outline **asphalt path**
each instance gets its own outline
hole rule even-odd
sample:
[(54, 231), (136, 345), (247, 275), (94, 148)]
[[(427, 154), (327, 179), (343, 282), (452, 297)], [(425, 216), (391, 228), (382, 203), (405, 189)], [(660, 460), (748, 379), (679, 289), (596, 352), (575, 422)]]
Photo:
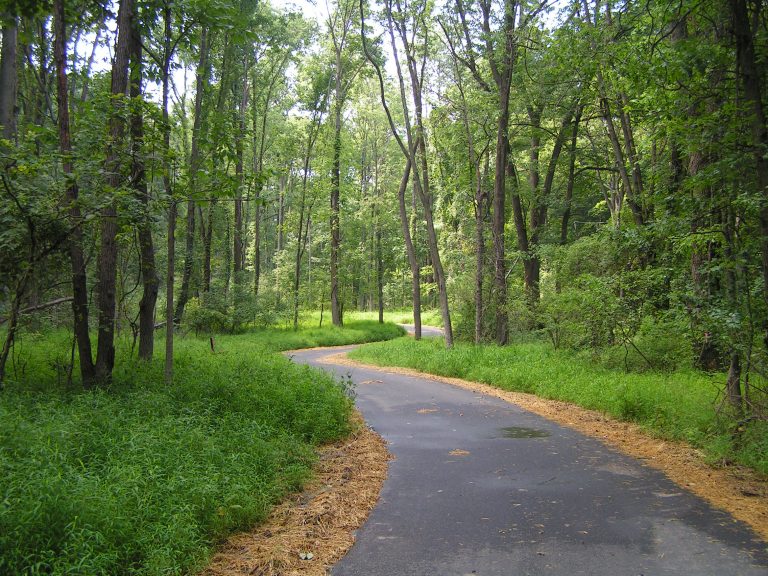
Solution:
[(383, 436), (394, 456), (378, 504), (358, 533), (354, 547), (332, 570), (333, 576), (489, 576), (562, 575), (618, 576), (709, 575), (768, 576), (768, 547), (746, 526), (671, 482), (663, 474), (590, 438), (503, 401), (432, 380), (389, 373), (385, 371), (317, 363), (324, 357), (344, 350), (337, 349), (293, 352), (293, 361), (318, 366), (341, 376), (350, 376), (355, 384), (356, 404), (370, 426)]

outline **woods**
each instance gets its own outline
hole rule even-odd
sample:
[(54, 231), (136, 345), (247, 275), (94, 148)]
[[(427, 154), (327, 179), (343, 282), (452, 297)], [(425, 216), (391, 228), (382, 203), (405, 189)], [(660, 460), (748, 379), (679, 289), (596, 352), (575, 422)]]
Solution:
[(19, 331), (42, 320), (20, 312), (63, 297), (72, 297), (70, 319), (58, 308), (49, 309), (54, 324), (73, 330), (82, 385), (87, 388), (110, 381), (116, 335), (131, 333), (138, 358), (152, 359), (156, 327), (167, 321), (166, 354), (171, 377), (173, 330), (233, 331), (298, 317), (301, 310), (330, 308), (331, 323), (341, 326), (344, 310), (412, 307), (418, 338), (422, 305), (440, 308), (448, 348), (456, 338), (504, 344), (530, 335), (604, 356), (619, 348), (643, 370), (690, 366), (728, 372), (726, 395), (735, 410), (752, 414), (764, 380), (768, 317), (764, 285), (768, 277), (765, 157), (765, 13), (760, 2), (574, 2), (342, 2), (328, 6), (322, 22), (293, 10), (255, 2), (224, 5), (130, 2), (107, 6), (60, 1), (49, 12), (35, 5), (4, 4), (0, 107), (3, 125), (3, 305), (8, 326), (0, 366), (2, 377)]
[(0, 368), (4, 381), (15, 338), (44, 319), (20, 311), (71, 296), (70, 318), (59, 308), (46, 309), (54, 324), (73, 331), (82, 386), (107, 384), (114, 366), (114, 338), (130, 333), (139, 359), (152, 359), (156, 328), (166, 321), (166, 358), (171, 379), (173, 329), (235, 332), (285, 319), (297, 326), (300, 311), (330, 308), (331, 323), (341, 326), (344, 310), (412, 307), (418, 339), (422, 306), (440, 308), (448, 348), (457, 339), (503, 344), (532, 336), (608, 358), (623, 350), (626, 370), (689, 367), (728, 372), (725, 393), (734, 410), (760, 416), (768, 337), (765, 78), (766, 15), (760, 2), (554, 2), (337, 2), (315, 19), (295, 9), (254, 2), (203, 4), (127, 2), (105, 5), (60, 1), (47, 10), (35, 5), (4, 3), (0, 103), (3, 178), (2, 305), (8, 323)]
[[(249, 424), (267, 445), (287, 446), (298, 473), (264, 471), (279, 484), (242, 518), (260, 519), (271, 502), (307, 475), (309, 444), (346, 433), (351, 402), (327, 378), (321, 382), (334, 422), (310, 408), (312, 377), (264, 354), (271, 338), (303, 346), (302, 333), (311, 325), (329, 330), (322, 345), (396, 337), (400, 329), (370, 324), (352, 338), (356, 313), (412, 321), (416, 341), (431, 318), (445, 330), (439, 345), (411, 343), (378, 348), (382, 357), (399, 346), (411, 365), (429, 361), (447, 375), (483, 374), (482, 379), (591, 405), (679, 439), (717, 438), (717, 459), (764, 470), (768, 413), (768, 85), (768, 11), (759, 0), (322, 0), (318, 2), (122, 0), (112, 2), (0, 0), (0, 423), (7, 423), (2, 442), (38, 426), (77, 441), (79, 423), (99, 454), (101, 424), (82, 424), (85, 413), (121, 415), (128, 397), (150, 406), (154, 398), (173, 414), (158, 424), (170, 432), (185, 427), (181, 404), (201, 432), (211, 417), (196, 397), (221, 407), (235, 394), (236, 416), (221, 408), (222, 429), (234, 431), (263, 392), (291, 416), (285, 427), (266, 404), (258, 404), (265, 423)], [(219, 526), (214, 501), (204, 497), (198, 546), (244, 524), (231, 509)], [(275, 380), (302, 385), (290, 393), (254, 381), (243, 398), (231, 383), (279, 373)], [(24, 479), (7, 454), (36, 458), (32, 449), (0, 446), (0, 465)], [(61, 459), (75, 475), (88, 456), (76, 451)], [(128, 426), (141, 426), (144, 408), (124, 414)], [(76, 420), (57, 428), (54, 405)], [(43, 432), (35, 435), (47, 460), (52, 449)], [(194, 444), (195, 438), (178, 435), (179, 445)], [(115, 542), (131, 530), (115, 527)], [(116, 554), (124, 566), (131, 552)]]

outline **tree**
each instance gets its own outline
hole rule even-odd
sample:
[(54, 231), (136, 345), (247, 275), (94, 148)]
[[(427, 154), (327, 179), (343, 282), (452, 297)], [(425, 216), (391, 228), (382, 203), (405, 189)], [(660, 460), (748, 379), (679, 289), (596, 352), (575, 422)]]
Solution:
[(96, 371), (93, 362), (89, 328), (88, 296), (85, 257), (83, 249), (83, 220), (79, 201), (79, 191), (77, 183), (73, 176), (73, 169), (71, 139), (71, 130), (69, 116), (68, 83), (66, 67), (66, 17), (64, 0), (57, 0), (54, 4), (54, 47), (57, 77), (57, 88), (59, 147), (62, 158), (62, 166), (64, 174), (67, 179), (65, 196), (62, 203), (68, 215), (71, 232), (68, 244), (71, 269), (73, 325), (78, 348), (80, 369), (83, 386), (88, 389), (96, 381)]

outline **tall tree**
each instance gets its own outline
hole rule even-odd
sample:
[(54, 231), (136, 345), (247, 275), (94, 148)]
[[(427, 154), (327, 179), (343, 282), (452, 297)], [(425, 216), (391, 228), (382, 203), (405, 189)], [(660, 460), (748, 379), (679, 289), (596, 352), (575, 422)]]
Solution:
[(111, 77), (112, 110), (109, 120), (109, 135), (105, 162), (106, 184), (108, 188), (109, 198), (101, 211), (101, 233), (98, 263), (98, 333), (97, 354), (95, 366), (96, 378), (101, 382), (107, 382), (111, 377), (115, 359), (114, 339), (116, 298), (117, 256), (118, 251), (117, 238), (118, 225), (117, 202), (118, 191), (123, 184), (122, 167), (122, 148), (124, 141), (126, 123), (125, 118), (125, 97), (128, 83), (130, 52), (130, 37), (132, 33), (135, 6), (133, 0), (121, 0), (118, 13), (118, 32)]
[(152, 218), (144, 157), (144, 114), (142, 98), (143, 94), (143, 81), (142, 42), (139, 19), (134, 17), (132, 23), (129, 53), (130, 51), (131, 143), (131, 184), (140, 208), (137, 226), (139, 243), (140, 269), (143, 287), (142, 297), (139, 306), (139, 340), (138, 357), (145, 360), (151, 360), (154, 352), (155, 307), (158, 294), (159, 281), (155, 261), (155, 250), (152, 232)]
[(195, 259), (195, 240), (196, 206), (195, 195), (200, 167), (200, 144), (203, 114), (202, 110), (205, 87), (208, 81), (209, 73), (209, 28), (204, 24), (201, 30), (199, 52), (199, 58), (196, 73), (196, 86), (194, 106), (194, 115), (189, 163), (186, 222), (184, 262), (181, 288), (176, 304), (174, 319), (175, 324), (180, 324), (183, 316), (185, 307), (191, 296), (191, 285)]
[[(430, 185), (429, 162), (427, 156), (427, 135), (423, 116), (425, 104), (423, 96), (424, 76), (431, 38), (429, 15), (429, 5), (426, 1), (403, 5), (399, 0), (388, 0), (386, 5), (387, 19), (391, 43), (400, 89), (409, 155), (414, 173), (414, 186), (420, 199), (426, 221), (427, 239), (430, 257), (437, 286), (446, 346), (450, 348), (453, 344), (453, 331), (450, 314), (446, 280), (439, 249), (434, 220), (434, 200)], [(414, 111), (413, 125), (408, 109), (408, 99), (405, 89), (404, 74), (398, 56), (399, 49), (395, 37), (395, 30), (404, 54)]]
[(405, 159), (405, 165), (398, 189), (398, 211), (409, 265), (411, 273), (411, 288), (414, 324), (414, 337), (417, 341), (422, 337), (420, 268), (411, 235), (405, 197), (412, 170), (412, 158), (411, 147), (406, 145), (395, 122), (393, 114), (388, 103), (381, 54), (372, 46), (368, 44), (365, 20), (365, 8), (363, 0), (359, 0), (359, 5), (361, 17), (361, 35), (363, 48), (367, 59), (374, 68), (378, 79), (380, 100), (386, 115), (390, 130), (396, 141)]
[(350, 53), (350, 45), (353, 38), (352, 31), (356, 14), (356, 5), (354, 0), (338, 0), (328, 20), (328, 30), (332, 40), (334, 63), (334, 93), (333, 116), (334, 125), (333, 142), (333, 162), (331, 171), (330, 220), (331, 241), (330, 246), (330, 293), (332, 321), (335, 326), (341, 326), (343, 322), (341, 304), (339, 298), (339, 254), (341, 237), (340, 222), (341, 155), (342, 149), (342, 121), (345, 102), (350, 88), (361, 67), (362, 61), (356, 56), (357, 51)]
[(16, 115), (18, 75), (17, 70), (18, 28), (17, 16), (13, 15), (0, 13), (0, 21), (2, 21), (2, 48), (0, 52), (0, 126), (2, 126), (2, 137), (7, 140), (14, 140), (16, 133)]
[(86, 262), (83, 246), (83, 219), (79, 202), (79, 191), (77, 182), (73, 176), (73, 168), (68, 96), (66, 12), (64, 0), (54, 0), (54, 46), (57, 80), (57, 89), (59, 148), (62, 158), (62, 168), (67, 180), (66, 191), (62, 204), (67, 213), (71, 231), (68, 244), (71, 269), (73, 325), (79, 356), (79, 363), (83, 387), (90, 388), (97, 378), (93, 361), (90, 336)]

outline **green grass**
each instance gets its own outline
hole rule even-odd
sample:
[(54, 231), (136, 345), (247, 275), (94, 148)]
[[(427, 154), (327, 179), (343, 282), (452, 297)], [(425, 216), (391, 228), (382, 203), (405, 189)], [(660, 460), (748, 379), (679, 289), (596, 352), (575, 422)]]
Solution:
[(691, 370), (669, 373), (626, 373), (601, 367), (566, 351), (556, 350), (546, 343), (525, 343), (504, 347), (492, 345), (476, 346), (460, 343), (451, 350), (446, 350), (442, 339), (428, 339), (419, 341), (403, 338), (389, 342), (366, 345), (351, 353), (352, 358), (381, 365), (410, 367), (430, 373), (481, 382), (507, 390), (527, 392), (543, 397), (570, 402), (588, 408), (602, 411), (618, 419), (637, 422), (661, 437), (685, 440), (703, 449), (712, 461), (732, 460), (768, 475), (768, 422), (754, 422), (737, 438), (733, 437), (734, 421), (716, 414), (716, 406), (725, 377), (721, 375), (709, 375)]
[(305, 319), (300, 329), (296, 332), (291, 327), (256, 330), (244, 336), (215, 336), (216, 341), (225, 343), (245, 338), (254, 346), (258, 346), (270, 351), (279, 351), (324, 346), (336, 346), (393, 339), (402, 336), (405, 332), (402, 328), (391, 323), (380, 324), (374, 320), (346, 320), (343, 328), (335, 327), (328, 322), (320, 328), (310, 319)]
[[(385, 310), (384, 315), (384, 322), (400, 324), (413, 324), (413, 312), (410, 310)], [(426, 326), (442, 326), (442, 317), (439, 309), (426, 309), (422, 311), (422, 324)], [(367, 312), (361, 311), (345, 312), (345, 324), (347, 320), (356, 321), (365, 320), (372, 321), (378, 321), (378, 311)], [(319, 312), (313, 312), (305, 317), (305, 321), (310, 321), (315, 323), (319, 322)], [(324, 324), (329, 321), (330, 317), (327, 311), (324, 317)]]
[(17, 346), (12, 381), (0, 396), (0, 574), (164, 575), (188, 573), (204, 565), (217, 542), (233, 531), (246, 529), (264, 518), (273, 504), (301, 486), (310, 477), (316, 446), (349, 434), (351, 402), (341, 385), (325, 374), (292, 363), (274, 350), (377, 339), (401, 334), (397, 327), (350, 323), (350, 328), (299, 331), (266, 330), (238, 336), (216, 336), (216, 354), (210, 352), (207, 338), (186, 337), (177, 339), (174, 385), (163, 384), (162, 357), (147, 365), (129, 357), (127, 342), (121, 342), (114, 379), (109, 389), (86, 392), (67, 388), (63, 368), (69, 355), (70, 335), (60, 332), (45, 335), (23, 334)]

